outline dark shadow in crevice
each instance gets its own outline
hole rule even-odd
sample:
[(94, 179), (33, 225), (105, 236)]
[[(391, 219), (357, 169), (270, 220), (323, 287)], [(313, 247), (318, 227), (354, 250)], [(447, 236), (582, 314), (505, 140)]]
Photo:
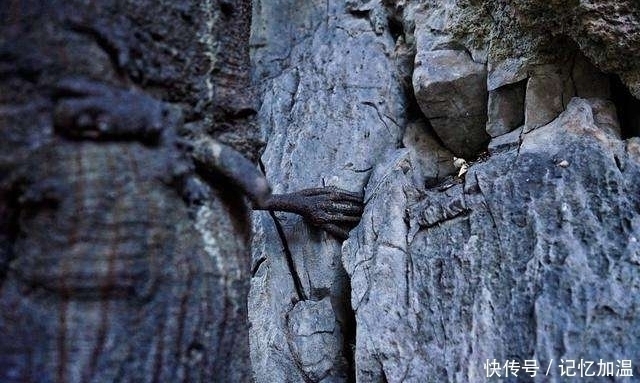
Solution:
[(347, 364), (347, 383), (356, 383), (355, 355), (357, 327), (355, 313), (351, 306), (351, 294), (352, 290), (350, 282), (350, 278), (346, 278), (346, 283), (345, 290), (350, 294), (346, 297), (347, 301), (344, 303), (343, 312), (343, 323), (341, 324), (341, 328), (343, 336), (343, 354)]
[[(303, 301), (308, 300), (308, 298), (304, 291), (301, 279), (296, 269), (292, 254), (288, 244), (284, 230), (279, 220), (273, 211), (268, 211), (273, 221), (282, 245), (285, 258), (294, 286), (298, 301)], [(259, 159), (259, 166), (263, 174), (266, 174), (265, 167), (262, 161)]]
[(512, 131), (523, 125), (525, 121), (525, 108), (526, 90), (529, 78), (524, 79), (510, 84), (505, 85), (503, 88), (509, 92), (513, 96), (515, 105), (514, 103), (513, 108), (519, 110), (518, 116), (511, 121), (510, 122), (510, 131)]
[(636, 137), (640, 136), (640, 101), (633, 96), (617, 75), (610, 75), (611, 95), (612, 100), (616, 107), (616, 110), (620, 124), (622, 138), (627, 139), (631, 137)]
[(388, 17), (388, 29), (394, 41), (397, 41), (400, 36), (404, 36), (404, 28), (401, 20), (399, 20), (393, 17)]
[(225, 17), (228, 18), (232, 17), (234, 13), (234, 7), (233, 2), (228, 0), (223, 0), (225, 1), (220, 1), (219, 4), (220, 10)]
[(350, 14), (356, 18), (362, 19), (366, 19), (369, 17), (370, 11), (371, 10), (364, 10), (352, 9), (348, 11)]

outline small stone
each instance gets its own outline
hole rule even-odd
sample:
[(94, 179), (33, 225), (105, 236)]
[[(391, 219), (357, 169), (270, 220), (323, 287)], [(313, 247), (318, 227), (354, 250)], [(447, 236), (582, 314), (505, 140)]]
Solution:
[(564, 160), (560, 161), (557, 165), (557, 166), (565, 168), (569, 166), (570, 164), (567, 160)]

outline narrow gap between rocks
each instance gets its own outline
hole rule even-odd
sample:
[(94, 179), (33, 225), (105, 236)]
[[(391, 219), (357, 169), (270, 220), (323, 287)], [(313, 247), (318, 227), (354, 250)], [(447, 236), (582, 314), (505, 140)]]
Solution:
[(350, 12), (349, 13), (356, 18), (365, 19), (369, 17), (370, 11), (368, 10), (362, 10), (352, 9), (348, 11)]
[(345, 293), (345, 299), (343, 311), (344, 313), (344, 322), (341, 327), (343, 334), (343, 352), (347, 365), (347, 382), (352, 383), (356, 383), (355, 357), (357, 324), (356, 322), (355, 313), (351, 306), (351, 296), (352, 290), (350, 280), (347, 276), (346, 280)]
[(518, 96), (517, 103), (522, 106), (519, 115), (517, 122), (514, 122), (511, 131), (512, 131), (524, 125), (525, 121), (526, 93), (527, 84), (529, 79), (525, 77), (525, 79), (519, 81), (512, 84), (506, 85), (514, 94)]
[(388, 17), (387, 21), (388, 23), (388, 28), (391, 35), (395, 43), (401, 35), (404, 37), (404, 29), (403, 27), (402, 20), (397, 19), (393, 17)]
[[(304, 291), (300, 277), (297, 272), (291, 251), (290, 251), (284, 231), (279, 220), (273, 211), (268, 211), (274, 223), (283, 248), (283, 253), (285, 257), (289, 271), (293, 281), (297, 296), (299, 301), (304, 301), (308, 299)], [(261, 172), (266, 176), (265, 166), (259, 158), (258, 162)]]
[(616, 110), (620, 124), (622, 138), (626, 139), (640, 136), (640, 101), (633, 96), (617, 75), (610, 75), (611, 97), (616, 107)]

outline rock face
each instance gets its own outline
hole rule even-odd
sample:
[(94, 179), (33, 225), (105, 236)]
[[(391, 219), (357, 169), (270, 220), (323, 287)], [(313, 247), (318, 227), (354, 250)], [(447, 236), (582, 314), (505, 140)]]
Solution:
[[(638, 293), (640, 276), (640, 188), (635, 181), (640, 173), (640, 142), (638, 138), (638, 37), (640, 7), (628, 1), (566, 3), (534, 1), (375, 1), (319, 2), (307, 7), (255, 1), (252, 38), (255, 79), (260, 84), (263, 103), (258, 117), (268, 145), (261, 161), (270, 181), (281, 191), (327, 183), (354, 190), (364, 187), (366, 207), (362, 220), (342, 247), (292, 216), (254, 214), (253, 267), (249, 305), (252, 363), (256, 381), (471, 382), (487, 380), (493, 363), (537, 363), (538, 375), (534, 379), (521, 368), (510, 380), (564, 382), (565, 361), (585, 361), (603, 362), (613, 362), (615, 372), (639, 375), (640, 350), (635, 339), (640, 316)], [(466, 174), (455, 178), (452, 156), (464, 156), (471, 164)]]
[[(471, 166), (464, 183), (445, 190), (419, 190), (413, 187), (406, 170), (412, 167), (409, 157), (401, 155), (386, 164), (387, 179), (370, 178), (385, 191), (367, 197), (370, 201), (361, 225), (343, 247), (343, 260), (352, 283), (352, 305), (357, 315), (356, 372), (359, 381), (423, 381), (426, 375), (430, 381), (481, 381), (486, 378), (485, 360), (536, 360), (545, 367), (562, 359), (614, 360), (623, 354), (634, 360), (640, 356), (632, 331), (636, 330), (638, 313), (637, 285), (640, 229), (638, 186), (632, 181), (640, 170), (637, 138), (625, 143), (596, 125), (589, 101), (575, 98), (558, 120), (523, 136), (519, 147), (495, 154), (487, 161)], [(549, 379), (561, 381), (559, 369), (554, 365)]]
[(463, 157), (470, 157), (477, 153), (486, 142), (485, 124), (487, 117), (486, 65), (474, 62), (468, 54), (461, 50), (448, 50), (422, 51), (419, 44), (413, 79), (413, 84), (416, 98), (424, 115), (430, 122), (436, 133), (446, 146), (457, 155)]
[[(394, 42), (389, 34), (378, 35), (367, 17), (362, 17), (361, 11), (347, 8), (343, 2), (314, 1), (304, 8), (285, 2), (255, 2), (254, 10), (252, 44), (257, 47), (252, 53), (256, 66), (255, 79), (263, 89), (263, 105), (258, 116), (268, 144), (262, 157), (262, 166), (275, 191), (284, 192), (325, 184), (356, 191), (362, 190), (373, 167), (401, 142), (405, 120), (403, 109), (406, 102), (399, 76), (393, 68)], [(252, 283), (249, 299), (251, 331), (251, 356), (256, 382), (345, 381), (349, 380), (353, 337), (353, 315), (348, 302), (349, 282), (342, 266), (339, 241), (309, 227), (297, 215), (258, 213), (254, 215)], [(317, 322), (303, 326), (299, 323), (305, 320)], [(331, 356), (322, 355), (333, 349)]]

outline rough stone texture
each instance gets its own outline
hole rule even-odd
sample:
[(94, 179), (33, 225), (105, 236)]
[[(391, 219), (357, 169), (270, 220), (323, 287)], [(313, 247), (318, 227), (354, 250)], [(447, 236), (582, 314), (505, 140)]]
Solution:
[(626, 143), (596, 125), (590, 103), (582, 99), (573, 99), (564, 113), (552, 123), (524, 135), (520, 147), (499, 153), (471, 167), (463, 185), (419, 191), (411, 184), (410, 173), (415, 166), (402, 151), (375, 171), (369, 183), (376, 186), (365, 198), (369, 201), (361, 224), (343, 246), (343, 260), (352, 282), (352, 305), (357, 315), (356, 370), (358, 381), (483, 381), (486, 373), (483, 367), (486, 359), (537, 359), (544, 367), (552, 360), (556, 361), (548, 381), (564, 381), (556, 364), (562, 359), (638, 359), (640, 354), (635, 337), (640, 317), (638, 290), (640, 251), (639, 187), (634, 180), (640, 173), (640, 158), (637, 154), (637, 138)]
[[(246, 237), (234, 232), (234, 226), (242, 224), (231, 213), (220, 195), (196, 211), (197, 219), (192, 223), (187, 208), (177, 194), (161, 181), (166, 169), (164, 152), (139, 145), (55, 142), (33, 154), (27, 187), (20, 196), (20, 234), (13, 244), (13, 257), (2, 283), (0, 328), (3, 340), (0, 350), (1, 377), (3, 382), (33, 381), (44, 382), (60, 381), (87, 382), (117, 381), (148, 382), (156, 380), (187, 381), (209, 381), (217, 377), (247, 379), (245, 305), (247, 269)], [(137, 168), (146, 169), (141, 173), (129, 171)]]
[(494, 154), (500, 151), (517, 147), (520, 143), (522, 133), (525, 127), (521, 127), (508, 133), (499, 136), (494, 138), (489, 142), (488, 146), (488, 150), (490, 154)]
[[(553, 361), (551, 374), (540, 381), (561, 382), (559, 360), (632, 360), (634, 379), (640, 376), (637, 336), (640, 316), (640, 192), (640, 126), (639, 7), (633, 0), (585, 1), (427, 0), (253, 1), (252, 37), (247, 45), (248, 2), (30, 1), (10, 1), (0, 9), (0, 102), (0, 336), (0, 381), (136, 381), (385, 382), (484, 382), (486, 359), (499, 361), (534, 359), (544, 368)], [(343, 245), (290, 214), (254, 213), (251, 260), (245, 247), (249, 241), (243, 201), (221, 179), (204, 203), (190, 207), (166, 181), (169, 158), (158, 147), (132, 142), (81, 142), (61, 139), (52, 128), (53, 84), (65, 75), (81, 75), (110, 84), (132, 87), (182, 108), (187, 122), (179, 134), (207, 132), (254, 157), (262, 140), (267, 142), (260, 164), (277, 193), (326, 184), (364, 193), (367, 205), (362, 220)], [(452, 154), (468, 156), (469, 170), (462, 178), (452, 176)], [(251, 82), (257, 86), (263, 104), (257, 113)], [(248, 77), (248, 48), (253, 54), (253, 78)], [(481, 154), (490, 134), (489, 154)]]
[(420, 164), (413, 171), (415, 185), (430, 185), (437, 182), (445, 176), (454, 172), (453, 159), (453, 154), (441, 146), (433, 136), (427, 133), (427, 128), (424, 122), (417, 121), (408, 123), (402, 140), (403, 146), (409, 150), (412, 162)]
[[(268, 145), (263, 157), (264, 169), (278, 191), (313, 186), (320, 180), (354, 190), (364, 185), (366, 206), (363, 218), (340, 249), (293, 216), (254, 214), (253, 273), (249, 310), (252, 327), (251, 354), (256, 381), (273, 381), (456, 382), (485, 382), (487, 359), (500, 361), (534, 359), (543, 369), (553, 360), (551, 375), (538, 381), (561, 382), (560, 359), (633, 360), (633, 375), (639, 376), (640, 349), (635, 341), (640, 315), (638, 294), (640, 275), (640, 192), (636, 180), (640, 171), (640, 145), (637, 138), (637, 109), (638, 6), (627, 0), (571, 3), (558, 1), (359, 1), (318, 3), (303, 8), (288, 2), (254, 2), (253, 55), (256, 81), (262, 84), (263, 103), (259, 116)], [(462, 178), (452, 177), (451, 157), (463, 151), (468, 157), (470, 168)], [(364, 93), (368, 100), (386, 99), (382, 109), (376, 102), (358, 103)], [(302, 333), (315, 333), (308, 340), (291, 326), (293, 317)], [(376, 112), (397, 122), (398, 126), (376, 119)], [(353, 312), (341, 306), (349, 298)], [(481, 154), (490, 135), (488, 154)], [(605, 18), (593, 9), (609, 11)]]
[(525, 131), (527, 132), (538, 127), (545, 125), (557, 117), (562, 112), (564, 107), (563, 102), (563, 77), (561, 73), (561, 69), (553, 65), (537, 67), (532, 71), (527, 83), (525, 102)]
[[(479, 24), (492, 26), (481, 28), (492, 30), (489, 57), (489, 83), (504, 83), (503, 69), (507, 69), (507, 73), (526, 74), (526, 65), (554, 61), (570, 52), (572, 47), (578, 49), (592, 62), (603, 71), (619, 75), (634, 95), (638, 98), (639, 83), (637, 60), (621, 60), (622, 57), (636, 57), (640, 54), (638, 42), (640, 38), (640, 17), (636, 3), (631, 0), (570, 2), (529, 0), (520, 2), (492, 1), (475, 2), (467, 13), (483, 15)], [(474, 31), (473, 21), (468, 17), (467, 31)], [(487, 22), (488, 15), (495, 23)]]
[(525, 103), (524, 101), (527, 83), (519, 82), (520, 83), (510, 84), (491, 91), (488, 93), (488, 102), (487, 111), (488, 119), (486, 125), (486, 131), (492, 138), (509, 132), (524, 123), (525, 116), (524, 112), (525, 108)]
[[(341, 1), (313, 1), (302, 7), (293, 2), (258, 2), (254, 3), (253, 35), (255, 78), (263, 88), (263, 104), (258, 117), (269, 143), (261, 159), (264, 170), (275, 191), (283, 192), (328, 184), (355, 191), (362, 190), (372, 169), (386, 153), (400, 145), (406, 118), (403, 110), (406, 100), (400, 78), (394, 69), (394, 41), (388, 31), (377, 31), (368, 17), (370, 12), (350, 9)], [(251, 357), (257, 382), (348, 381), (353, 339), (353, 319), (348, 299), (349, 283), (341, 263), (340, 242), (307, 226), (299, 217), (287, 214), (255, 213), (254, 218), (253, 258), (249, 316), (251, 324)], [(292, 331), (290, 319), (294, 315), (301, 318), (316, 316), (320, 323), (336, 323), (336, 328), (315, 337), (301, 337)], [(306, 342), (326, 344), (340, 352), (319, 364), (315, 362), (322, 350), (307, 346)], [(318, 301), (327, 302), (318, 307)]]
[[(611, 98), (610, 83), (609, 78), (597, 69), (580, 54), (576, 54), (570, 61), (554, 64), (531, 66), (527, 83), (524, 108), (525, 112), (525, 131), (529, 131), (540, 126), (545, 125), (557, 117), (564, 109), (571, 98), (575, 96), (586, 98), (595, 98), (605, 100)], [(498, 90), (508, 88), (508, 86), (498, 88)]]
[[(54, 130), (53, 113), (56, 101), (53, 85), (65, 77), (81, 77), (116, 86), (133, 88), (182, 110), (190, 126), (179, 130), (196, 129), (197, 124), (219, 137), (229, 132), (242, 135), (241, 127), (251, 128), (248, 106), (256, 102), (251, 94), (244, 93), (250, 81), (248, 49), (249, 2), (234, 2), (231, 9), (209, 0), (198, 5), (189, 1), (4, 1), (0, 11), (0, 268), (0, 382), (172, 382), (251, 381), (246, 304), (249, 277), (248, 216), (244, 201), (223, 182), (216, 184), (200, 205), (188, 205), (170, 183), (175, 159), (160, 146), (135, 142), (100, 142), (64, 139)], [(253, 146), (249, 135), (243, 145)]]
[(343, 354), (343, 345), (340, 341), (342, 337), (338, 323), (335, 317), (330, 298), (326, 297), (318, 301), (310, 300), (299, 301), (287, 315), (287, 330), (290, 337), (288, 345), (294, 359), (300, 362), (299, 367), (304, 370), (306, 379), (313, 381), (334, 380), (334, 376), (328, 376), (327, 371), (340, 370), (344, 373), (349, 370), (345, 360), (341, 358)]
[(357, 330), (355, 355), (356, 381), (364, 382), (420, 380), (433, 375), (429, 369), (431, 355), (423, 349), (425, 337), (418, 333), (419, 329), (411, 326), (421, 314), (415, 311), (424, 309), (410, 303), (416, 298), (408, 295), (414, 266), (408, 254), (406, 208), (414, 190), (411, 180), (411, 157), (407, 150), (401, 150), (376, 168), (370, 180), (371, 188), (364, 197), (368, 202), (361, 224), (352, 238), (343, 245), (343, 262), (351, 280), (351, 303), (356, 315)]

